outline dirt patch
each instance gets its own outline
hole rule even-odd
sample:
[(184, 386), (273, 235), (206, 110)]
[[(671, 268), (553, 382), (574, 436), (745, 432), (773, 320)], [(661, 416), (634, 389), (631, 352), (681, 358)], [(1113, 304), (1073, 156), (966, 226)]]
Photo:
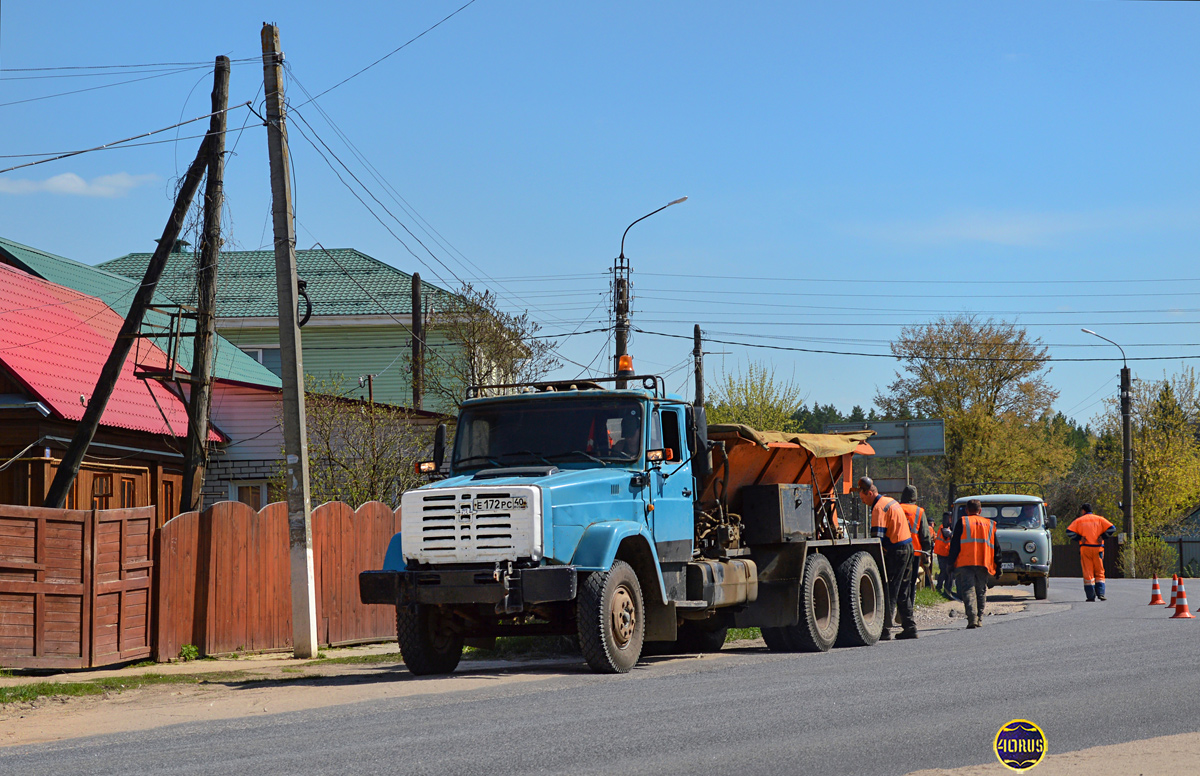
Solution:
[[(1038, 776), (1074, 776), (1081, 773), (1090, 776), (1137, 776), (1143, 774), (1180, 774), (1192, 771), (1200, 760), (1200, 733), (1187, 733), (1103, 746), (1057, 754), (1052, 752), (1031, 771)], [(932, 769), (913, 772), (907, 776), (994, 776), (1013, 773), (996, 761), (989, 764), (952, 769)]]
[[(919, 629), (930, 629), (960, 626), (965, 628), (965, 608), (963, 602), (952, 600), (933, 606), (918, 606), (914, 614)], [(1034, 599), (1033, 594), (1018, 588), (998, 588), (993, 592), (989, 592), (985, 608), (985, 618), (1001, 617), (1023, 612)]]

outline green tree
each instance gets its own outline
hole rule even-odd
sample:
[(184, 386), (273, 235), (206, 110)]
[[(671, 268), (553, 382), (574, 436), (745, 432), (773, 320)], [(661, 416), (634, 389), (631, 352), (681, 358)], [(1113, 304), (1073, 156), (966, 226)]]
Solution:
[(535, 382), (559, 367), (553, 340), (537, 335), (541, 327), (525, 312), (517, 314), (503, 311), (495, 294), (489, 290), (478, 290), (467, 282), (448, 300), (442, 301), (430, 314), (429, 329), (438, 329), (450, 342), (451, 346), (427, 350), (424, 360), (424, 388), (432, 406), (443, 411), (455, 410), (466, 397), (468, 386)]
[(712, 424), (735, 423), (748, 425), (756, 429), (789, 432), (801, 432), (802, 426), (794, 417), (801, 406), (802, 390), (792, 379), (784, 380), (778, 378), (774, 367), (762, 362), (748, 361), (744, 370), (740, 369), (735, 373), (724, 373), (715, 388), (713, 397), (706, 405), (707, 420)]
[[(1200, 425), (1200, 382), (1193, 368), (1186, 368), (1179, 373), (1151, 381), (1137, 379), (1132, 387), (1133, 473), (1135, 536), (1155, 536), (1169, 532), (1200, 500), (1200, 447), (1197, 436)], [(1102, 484), (1092, 504), (1119, 525), (1121, 512), (1117, 504), (1120, 498), (1122, 453), (1119, 398), (1114, 396), (1106, 400), (1106, 411), (1098, 420), (1100, 435), (1094, 454), (1097, 468), (1102, 474)]]
[(1055, 422), (1051, 407), (1058, 394), (1048, 381), (1048, 353), (1041, 341), (1016, 324), (964, 314), (904, 328), (890, 349), (903, 366), (887, 389), (877, 393), (876, 403), (885, 418), (942, 418), (946, 426), (946, 452), (942, 464), (946, 484), (992, 481), (1022, 481), (1047, 482), (1065, 473), (1075, 456), (1068, 440), (1069, 427)]

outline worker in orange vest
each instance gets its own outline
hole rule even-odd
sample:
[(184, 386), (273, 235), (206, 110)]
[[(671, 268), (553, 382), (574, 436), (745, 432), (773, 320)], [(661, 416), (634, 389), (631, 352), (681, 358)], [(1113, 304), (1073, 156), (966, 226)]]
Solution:
[(1115, 527), (1110, 521), (1098, 515), (1092, 514), (1090, 504), (1085, 503), (1080, 506), (1079, 515), (1067, 528), (1068, 537), (1080, 544), (1081, 561), (1086, 601), (1091, 602), (1096, 600), (1105, 601), (1104, 537), (1113, 535)]
[(916, 504), (917, 498), (917, 491), (914, 485), (906, 485), (900, 496), (900, 505), (906, 516), (912, 538), (914, 556), (910, 571), (911, 581), (909, 588), (909, 605), (915, 609), (915, 592), (920, 575), (925, 564), (930, 562), (930, 551), (932, 543), (932, 530), (925, 510)]
[(884, 611), (884, 623), (880, 639), (887, 640), (891, 638), (890, 634), (894, 613), (898, 611), (901, 622), (901, 631), (897, 639), (917, 639), (917, 630), (908, 589), (913, 579), (909, 570), (913, 558), (912, 537), (906, 516), (898, 501), (880, 494), (870, 477), (862, 477), (858, 482), (859, 496), (863, 503), (871, 506), (870, 536), (880, 539), (883, 551), (887, 588)]
[(952, 531), (949, 559), (954, 565), (958, 595), (964, 603), (968, 629), (981, 627), (986, 601), (987, 581), (994, 576), (999, 565), (995, 522), (981, 515), (982, 507), (980, 500), (972, 499), (966, 503), (966, 513), (956, 523)]
[(948, 559), (950, 542), (952, 534), (951, 529), (951, 516), (949, 512), (943, 512), (941, 527), (933, 544), (933, 551), (937, 558), (938, 572), (936, 583), (937, 590), (949, 596), (951, 589), (951, 576), (952, 565)]

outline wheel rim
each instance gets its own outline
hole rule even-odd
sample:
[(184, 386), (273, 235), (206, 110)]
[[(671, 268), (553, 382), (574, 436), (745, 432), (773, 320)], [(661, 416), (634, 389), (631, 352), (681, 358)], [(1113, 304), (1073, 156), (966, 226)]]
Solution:
[(632, 639), (636, 628), (636, 612), (633, 596), (627, 586), (622, 584), (613, 592), (610, 603), (611, 628), (616, 646), (620, 649), (626, 648)]
[(859, 580), (858, 591), (859, 607), (862, 621), (867, 624), (871, 624), (876, 620), (878, 606), (875, 585), (869, 574), (863, 574)]
[(428, 626), (427, 631), (430, 645), (434, 651), (439, 653), (448, 651), (452, 648), (454, 640), (454, 634), (446, 627), (442, 617), (436, 614), (432, 614), (428, 619)]
[(824, 631), (828, 629), (831, 623), (832, 615), (832, 601), (828, 584), (824, 578), (818, 577), (812, 587), (812, 599), (814, 620), (818, 629)]

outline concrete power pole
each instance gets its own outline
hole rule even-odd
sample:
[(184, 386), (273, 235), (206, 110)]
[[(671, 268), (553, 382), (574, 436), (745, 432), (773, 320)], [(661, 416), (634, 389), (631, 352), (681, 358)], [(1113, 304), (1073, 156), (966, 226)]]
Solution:
[(283, 405), (291, 577), (294, 655), (298, 658), (313, 658), (317, 651), (314, 573), (303, 373), (300, 332), (297, 320), (298, 289), (293, 209), (291, 195), (290, 168), (283, 94), (282, 64), (283, 60), (278, 27), (265, 23), (261, 31), (267, 130), (273, 203), (273, 225), (283, 392)]
[[(629, 260), (622, 255), (614, 261), (614, 304), (615, 326), (615, 350), (613, 371), (615, 375), (619, 371), (621, 355), (627, 355), (628, 339), (630, 326), (629, 315), (629, 298), (631, 269)], [(616, 388), (621, 389), (627, 388), (627, 381), (622, 379), (616, 382)]]
[(1120, 403), (1122, 419), (1122, 447), (1123, 451), (1122, 472), (1122, 496), (1123, 530), (1126, 535), (1127, 546), (1125, 553), (1125, 574), (1128, 579), (1135, 575), (1135, 559), (1133, 513), (1132, 467), (1133, 459), (1131, 409), (1132, 400), (1131, 389), (1131, 373), (1129, 367), (1124, 365), (1120, 375)]
[(412, 280), (411, 323), (412, 341), (412, 409), (421, 410), (424, 378), (424, 340), (425, 334), (423, 325), (422, 296), (421, 279), (419, 273), (413, 273)]
[(207, 442), (212, 391), (215, 330), (215, 311), (219, 255), (221, 246), (221, 212), (223, 205), (223, 179), (226, 121), (231, 60), (225, 56), (218, 56), (215, 63), (212, 103), (213, 116), (210, 121), (203, 231), (198, 272), (198, 305), (191, 376), (191, 392), (188, 403), (189, 432), (185, 454), (185, 471), (181, 491), (180, 510), (184, 512), (202, 509), (202, 493), (207, 460)]
[(703, 408), (705, 403), (703, 364), (702, 337), (701, 329), (699, 324), (694, 324), (694, 347), (693, 351), (695, 382), (695, 394), (693, 404), (694, 407)]

